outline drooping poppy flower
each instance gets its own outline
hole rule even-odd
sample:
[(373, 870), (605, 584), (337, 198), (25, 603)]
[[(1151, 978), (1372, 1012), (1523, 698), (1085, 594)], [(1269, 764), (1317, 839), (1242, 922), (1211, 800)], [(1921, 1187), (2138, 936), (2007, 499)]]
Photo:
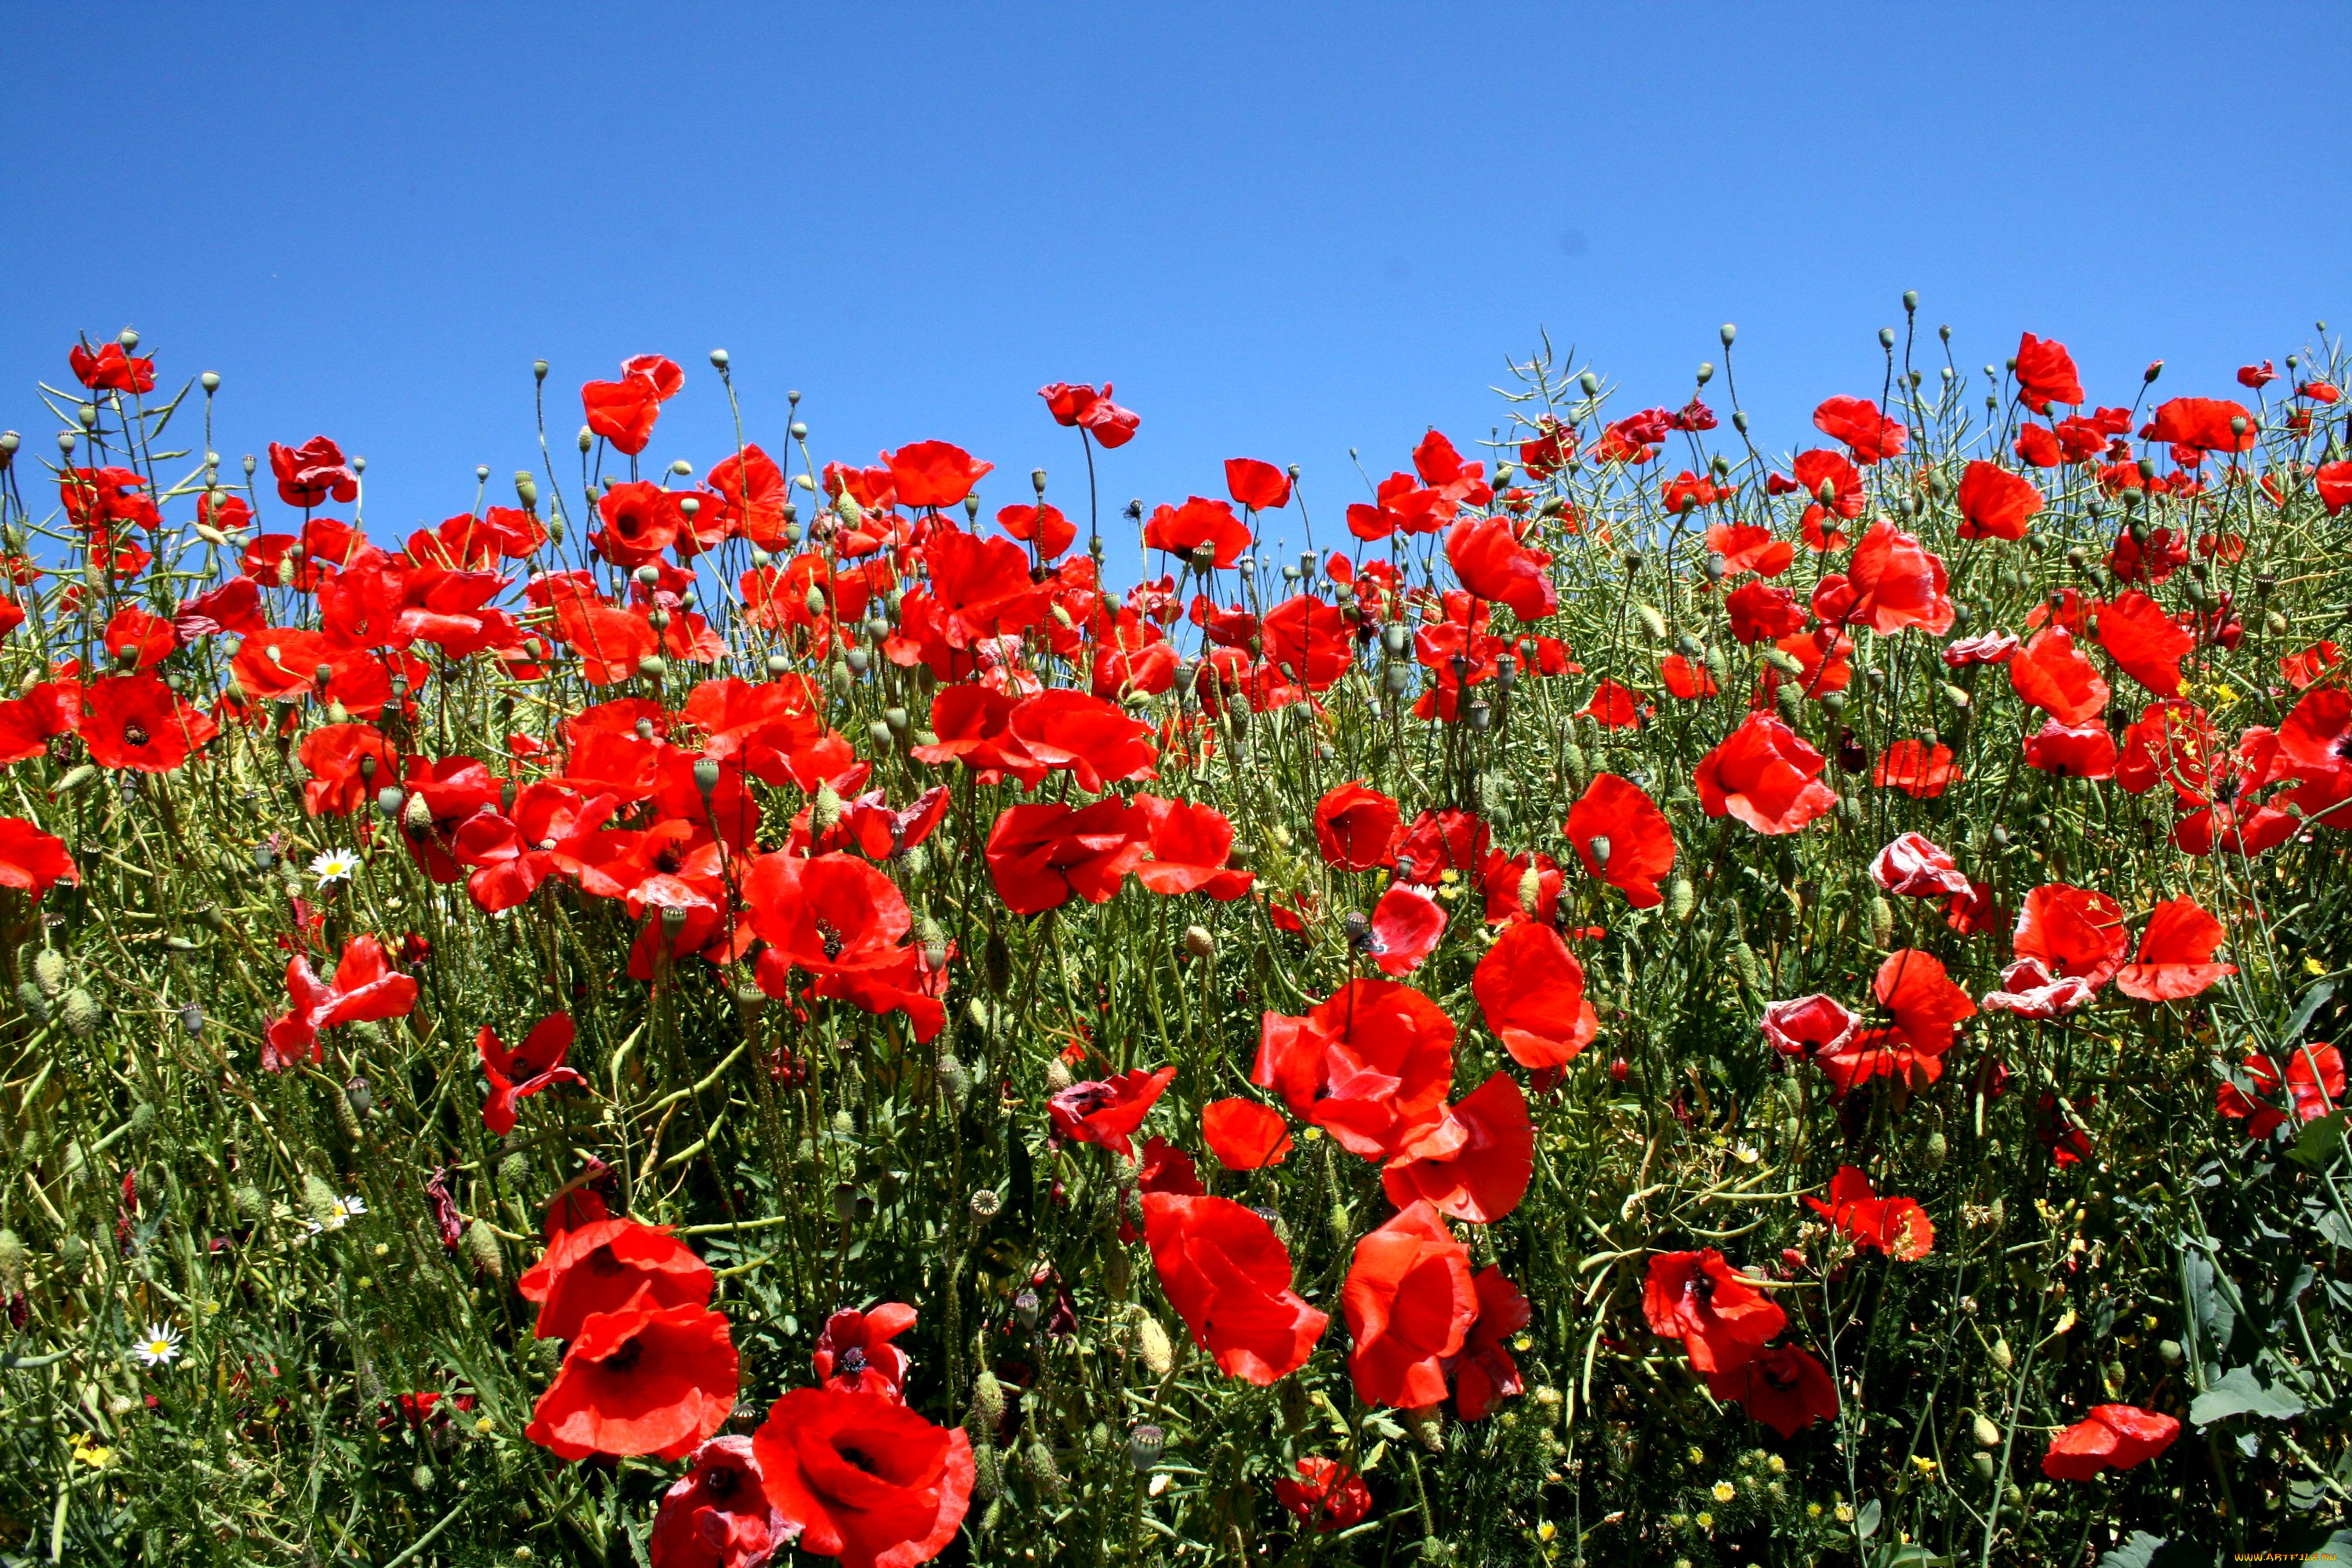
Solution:
[(1914, 537), (1883, 518), (1873, 524), (1854, 551), (1845, 574), (1822, 578), (1811, 597), (1812, 609), (1826, 624), (1865, 626), (1885, 636), (1914, 625), (1937, 636), (1951, 628), (1956, 610), (1947, 593), (1947, 572), (1942, 559)]
[(1412, 973), (1434, 951), (1447, 928), (1447, 914), (1430, 888), (1398, 880), (1388, 887), (1373, 909), (1363, 947), (1381, 973), (1399, 977)]
[(1152, 892), (1171, 895), (1201, 890), (1216, 901), (1231, 901), (1246, 896), (1254, 883), (1254, 872), (1227, 867), (1235, 833), (1224, 814), (1208, 804), (1166, 800), (1148, 795), (1138, 795), (1133, 803), (1148, 822), (1150, 859), (1135, 867), (1136, 879)]
[(717, 1432), (730, 1415), (739, 1388), (739, 1361), (724, 1315), (693, 1304), (656, 1309), (642, 1299), (618, 1310), (593, 1314), (581, 1326), (553, 1382), (535, 1405), (526, 1436), (567, 1460), (648, 1455), (666, 1459), (683, 1458)]
[(330, 500), (348, 504), (356, 499), (358, 481), (338, 444), (324, 436), (316, 436), (295, 449), (272, 442), (267, 451), (279, 498), (289, 506), (309, 510)]
[(992, 470), (994, 465), (976, 459), (961, 448), (945, 441), (927, 440), (880, 454), (882, 462), (888, 468), (898, 503), (913, 510), (950, 508), (961, 504), (982, 478)]
[(1129, 1135), (1136, 1131), (1178, 1071), (1172, 1065), (1152, 1071), (1131, 1069), (1108, 1080), (1077, 1082), (1053, 1095), (1047, 1105), (1055, 1133), (1066, 1139), (1099, 1144), (1126, 1159), (1135, 1158)]
[(63, 839), (47, 833), (28, 820), (13, 817), (0, 817), (0, 888), (15, 889), (37, 901), (58, 880), (79, 884), (78, 868)]
[(913, 1329), (919, 1321), (916, 1308), (900, 1302), (886, 1302), (864, 1310), (846, 1309), (830, 1314), (812, 1352), (813, 1368), (823, 1387), (841, 1392), (867, 1392), (903, 1402), (905, 1383), (911, 1366), (910, 1357), (891, 1341)]
[(1592, 718), (1604, 728), (1616, 729), (1631, 727), (1642, 722), (1648, 715), (1648, 706), (1635, 691), (1612, 679), (1604, 679), (1597, 686), (1593, 696), (1580, 713)]
[(1357, 1242), (1342, 1290), (1343, 1309), (1352, 1341), (1349, 1363), (1357, 1395), (1368, 1403), (1413, 1409), (1437, 1404), (1446, 1397), (1445, 1364), (1462, 1351), (1479, 1308), (1468, 1254), (1433, 1204), (1419, 1200)]
[(1223, 462), (1229, 494), (1234, 503), (1254, 510), (1277, 510), (1286, 506), (1292, 493), (1292, 482), (1287, 473), (1272, 464), (1255, 458), (1235, 458)]
[(2017, 637), (2010, 634), (1997, 631), (1957, 639), (1947, 645), (1940, 657), (1948, 667), (1958, 669), (1976, 664), (2004, 664), (2014, 657), (2021, 646)]
[(102, 767), (158, 773), (174, 771), (184, 764), (193, 751), (216, 736), (219, 728), (213, 719), (170, 689), (163, 678), (150, 671), (102, 677), (83, 689), (83, 713), (78, 727), (90, 761)]
[(335, 1025), (358, 1022), (380, 1022), (407, 1015), (413, 1007), (419, 990), (415, 979), (394, 969), (381, 942), (373, 935), (358, 935), (347, 940), (331, 983), (320, 981), (303, 952), (289, 959), (285, 977), (290, 1010), (269, 1020), (265, 1028), (261, 1064), (269, 1071), (281, 1071), (300, 1061), (322, 1060), (318, 1031)]
[(1519, 1065), (1535, 1069), (1558, 1068), (1573, 1060), (1598, 1034), (1599, 1021), (1595, 1010), (1583, 995), (1584, 972), (1556, 930), (1530, 920), (1508, 926), (1482, 957), (1474, 973), (1472, 988), (1485, 1024)]
[(2180, 690), (2180, 659), (2196, 647), (2195, 636), (2174, 622), (2154, 600), (2137, 589), (2127, 589), (2100, 611), (2097, 639), (2119, 668), (2158, 696), (2173, 696)]
[(535, 1023), (522, 1046), (509, 1052), (492, 1027), (486, 1025), (478, 1032), (478, 1052), (489, 1089), (481, 1112), (486, 1129), (494, 1135), (503, 1136), (513, 1130), (517, 1118), (517, 1101), (561, 1083), (584, 1084), (587, 1080), (563, 1062), (576, 1034), (571, 1015), (560, 1011)]
[(1805, 1196), (1803, 1202), (1861, 1247), (1876, 1250), (1902, 1262), (1915, 1261), (1933, 1251), (1935, 1229), (1922, 1206), (1914, 1198), (1876, 1196), (1867, 1174), (1853, 1165), (1842, 1165), (1831, 1183), (1828, 1201)]
[(1264, 1217), (1233, 1200), (1155, 1191), (1142, 1197), (1146, 1237), (1163, 1291), (1187, 1326), (1196, 1346), (1212, 1356), (1224, 1374), (1267, 1387), (1304, 1364), (1328, 1322), (1328, 1314), (1308, 1306), (1293, 1289), (1290, 1255)]
[(711, 1438), (694, 1453), (688, 1473), (667, 1489), (660, 1500), (648, 1543), (652, 1568), (764, 1568), (796, 1529), (770, 1500), (751, 1436), (727, 1436)]
[(1725, 605), (1735, 638), (1746, 647), (1799, 633), (1806, 624), (1807, 616), (1790, 590), (1759, 580), (1744, 583), (1726, 595)]
[(2053, 340), (2042, 340), (2028, 331), (2022, 335), (2015, 358), (2019, 401), (2036, 413), (2047, 415), (2052, 402), (2078, 405), (2084, 402), (2084, 392), (2076, 367), (2064, 345)]
[(1022, 700), (1011, 710), (1007, 725), (1013, 738), (1029, 756), (1048, 769), (1067, 769), (1079, 788), (1090, 794), (1101, 794), (1109, 783), (1156, 777), (1157, 752), (1151, 726), (1129, 715), (1118, 705), (1087, 692), (1055, 687)]
[(2110, 778), (2116, 773), (2117, 752), (2114, 739), (2106, 729), (2095, 723), (2072, 727), (2050, 717), (2039, 731), (2022, 737), (2022, 755), (2030, 767), (2068, 777), (2091, 780)]
[(1739, 1403), (1750, 1417), (1789, 1439), (1815, 1420), (1834, 1420), (1840, 1405), (1835, 1383), (1817, 1358), (1797, 1346), (1783, 1343), (1763, 1347), (1749, 1361), (1706, 1375), (1710, 1391), (1718, 1401)]
[(2105, 709), (2111, 689), (2094, 664), (2076, 649), (2073, 635), (2061, 626), (2050, 625), (2036, 633), (2007, 665), (2012, 689), (2027, 703), (2042, 708), (2062, 724), (2079, 727)]
[(2021, 904), (2012, 943), (2017, 957), (2036, 959), (2050, 974), (2079, 976), (2095, 990), (2106, 984), (2124, 964), (2129, 945), (2120, 904), (2106, 893), (2054, 882), (2032, 889)]
[[(2297, 1047), (2289, 1057), (2284, 1073), (2273, 1058), (2261, 1053), (2250, 1054), (2241, 1065), (2263, 1100), (2252, 1099), (2231, 1082), (2222, 1082), (2216, 1091), (2216, 1110), (2224, 1116), (2247, 1121), (2249, 1136), (2264, 1141), (2291, 1119), (2300, 1124), (2323, 1118), (2343, 1103), (2347, 1079), (2342, 1054), (2334, 1044), (2321, 1043)], [(2284, 1087), (2288, 1109), (2282, 1110), (2273, 1103)]]
[(649, 1310), (707, 1306), (716, 1284), (710, 1268), (665, 1227), (651, 1226), (625, 1217), (607, 1217), (574, 1225), (552, 1238), (544, 1255), (518, 1280), (519, 1294), (540, 1306), (534, 1337), (565, 1341), (578, 1337), (593, 1316), (623, 1311), (634, 1302)]
[(1483, 1420), (1502, 1399), (1520, 1394), (1524, 1387), (1515, 1358), (1508, 1348), (1510, 1340), (1532, 1321), (1532, 1306), (1523, 1293), (1496, 1267), (1489, 1267), (1473, 1279), (1478, 1311), (1454, 1367), (1456, 1412), (1464, 1421)]
[(1351, 782), (1327, 792), (1316, 805), (1313, 820), (1318, 849), (1325, 863), (1345, 870), (1361, 871), (1392, 864), (1402, 830), (1401, 812), (1395, 801), (1360, 782)]
[(1483, 600), (1507, 605), (1522, 622), (1539, 620), (1555, 613), (1560, 605), (1558, 589), (1548, 571), (1551, 556), (1521, 543), (1511, 519), (1501, 514), (1479, 518), (1465, 518), (1454, 523), (1447, 535), (1446, 556), (1463, 586)]
[(2179, 1418), (2126, 1405), (2103, 1405), (2093, 1407), (2085, 1419), (2065, 1429), (2053, 1438), (2042, 1464), (2044, 1476), (2060, 1480), (2089, 1480), (2106, 1468), (2127, 1469), (2164, 1453), (2179, 1435)]
[(1362, 978), (1349, 981), (1302, 1017), (1265, 1013), (1251, 1081), (1276, 1090), (1295, 1117), (1324, 1128), (1344, 1147), (1364, 1158), (1386, 1160), (1416, 1130), (1438, 1118), (1450, 1083), (1455, 1026), (1427, 995), (1391, 981)]
[(1294, 1468), (1297, 1479), (1276, 1479), (1273, 1489), (1279, 1505), (1303, 1523), (1310, 1525), (1319, 1533), (1347, 1530), (1360, 1522), (1369, 1513), (1373, 1500), (1369, 1487), (1358, 1472), (1329, 1458), (1311, 1456), (1297, 1459)]
[(1142, 813), (1113, 795), (1078, 811), (1052, 801), (1005, 807), (988, 834), (988, 874), (1005, 907), (1016, 915), (1034, 915), (1062, 907), (1075, 896), (1097, 904), (1108, 903), (1127, 874), (1139, 865), (1150, 849), (1151, 824)]
[(2143, 438), (2203, 452), (2236, 453), (2252, 450), (2259, 438), (2259, 426), (2247, 408), (2232, 400), (2181, 396), (2158, 405), (2150, 421), (2139, 431)]
[(1079, 428), (1091, 435), (1105, 449), (1115, 449), (1126, 444), (1139, 428), (1139, 416), (1112, 401), (1113, 384), (1106, 382), (1098, 391), (1087, 384), (1053, 383), (1040, 389), (1039, 395), (1045, 400), (1057, 425)]
[(1939, 742), (1932, 744), (1908, 737), (1893, 743), (1881, 754), (1873, 771), (1873, 782), (1879, 788), (1894, 787), (1922, 800), (1936, 798), (1966, 775), (1956, 764), (1951, 748)]
[(1963, 518), (1957, 531), (1960, 539), (1991, 538), (2013, 541), (2024, 538), (2032, 518), (2041, 510), (2045, 501), (2042, 491), (2029, 480), (1990, 462), (1973, 459), (1966, 466), (1955, 497)]
[(1833, 439), (1846, 443), (1855, 462), (1867, 466), (1905, 450), (1908, 433), (1901, 422), (1884, 416), (1875, 403), (1861, 397), (1835, 396), (1824, 400), (1815, 410), (1812, 421), (1815, 427)]
[(1391, 1202), (1402, 1208), (1424, 1199), (1444, 1214), (1474, 1224), (1492, 1224), (1510, 1214), (1523, 1198), (1533, 1172), (1533, 1127), (1522, 1089), (1507, 1074), (1498, 1072), (1401, 1149), (1383, 1167), (1383, 1185)]
[(2152, 910), (2135, 960), (2115, 972), (2116, 985), (2125, 994), (2142, 1001), (2175, 1001), (2196, 995), (2237, 970), (2235, 965), (2212, 962), (2214, 952), (2226, 935), (2221, 923), (2190, 899), (2160, 900)]
[(1234, 1097), (1210, 1102), (1201, 1110), (1202, 1136), (1221, 1165), (1229, 1170), (1255, 1170), (1283, 1163), (1294, 1145), (1286, 1121), (1277, 1110), (1258, 1101)]
[(2021, 958), (2004, 967), (2000, 989), (1985, 994), (1980, 1004), (1986, 1012), (2004, 1012), (2032, 1021), (2043, 1021), (2072, 1013), (2095, 998), (2095, 987), (2080, 976), (2053, 976), (2039, 959)]
[(1215, 570), (1229, 569), (1252, 542), (1250, 529), (1234, 514), (1229, 503), (1194, 495), (1181, 507), (1158, 506), (1145, 524), (1143, 542), (1147, 549), (1161, 550), (1192, 559), (1197, 552), (1206, 549)]
[(1647, 794), (1630, 781), (1612, 773), (1598, 773), (1569, 811), (1563, 829), (1588, 873), (1622, 890), (1633, 910), (1654, 908), (1663, 901), (1657, 880), (1673, 869), (1676, 852), (1669, 820)]
[(1969, 879), (1958, 870), (1950, 854), (1918, 833), (1909, 831), (1888, 844), (1874, 859), (1870, 872), (1878, 885), (1888, 892), (1903, 896), (1931, 897), (1966, 896), (1970, 890)]
[(1700, 761), (1694, 780), (1705, 813), (1713, 818), (1731, 815), (1760, 834), (1778, 835), (1796, 832), (1837, 805), (1837, 795), (1821, 781), (1825, 764), (1822, 755), (1778, 718), (1756, 711)]
[(838, 1558), (845, 1568), (911, 1568), (940, 1555), (954, 1540), (966, 1515), (977, 1472), (970, 1438), (961, 1427), (940, 1427), (895, 1400), (873, 1393), (793, 1388), (779, 1399), (751, 1439), (765, 1487), (775, 1509), (800, 1532), (794, 1544), (801, 1552)]
[(1783, 1056), (1809, 1058), (1825, 1052), (1834, 1053), (1849, 1042), (1859, 1022), (1851, 1011), (1829, 995), (1819, 994), (1800, 998), (1772, 1002), (1764, 1008), (1760, 1026), (1769, 1043)]
[(1756, 1288), (1758, 1282), (1736, 1271), (1717, 1249), (1654, 1253), (1648, 1261), (1643, 1291), (1643, 1315), (1654, 1334), (1682, 1342), (1693, 1369), (1704, 1374), (1730, 1371), (1749, 1361), (1787, 1324), (1784, 1310)]

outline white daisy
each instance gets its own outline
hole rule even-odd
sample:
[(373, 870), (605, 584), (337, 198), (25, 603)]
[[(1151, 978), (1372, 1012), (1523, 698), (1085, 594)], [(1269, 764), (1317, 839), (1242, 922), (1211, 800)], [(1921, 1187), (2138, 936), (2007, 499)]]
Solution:
[(181, 1355), (181, 1335), (176, 1329), (163, 1323), (150, 1323), (131, 1347), (132, 1352), (148, 1369), (167, 1367)]
[(363, 1199), (355, 1194), (335, 1199), (328, 1215), (323, 1221), (313, 1219), (307, 1225), (310, 1235), (344, 1228), (352, 1219), (365, 1215), (368, 1211)]
[(361, 861), (353, 851), (338, 849), (320, 853), (310, 861), (310, 870), (321, 889), (352, 879), (360, 868)]

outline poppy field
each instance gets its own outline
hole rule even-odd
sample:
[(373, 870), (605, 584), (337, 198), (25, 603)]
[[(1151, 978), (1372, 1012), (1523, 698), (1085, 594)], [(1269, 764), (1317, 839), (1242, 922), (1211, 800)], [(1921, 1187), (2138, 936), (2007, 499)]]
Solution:
[(1119, 450), (1152, 432), (1106, 384), (1049, 384), (1034, 410), (1067, 459), (1022, 474), (928, 435), (857, 462), (793, 419), (712, 452), (667, 449), (673, 399), (733, 411), (743, 366), (637, 355), (609, 379), (518, 378), (515, 460), (437, 522), (369, 516), (364, 460), (325, 435), (243, 430), (230, 388), (131, 334), (69, 345), (31, 408), (56, 426), (0, 446), (0, 1563), (911, 1565), (919, 1563), (2168, 1564), (2320, 1544), (2352, 1501), (2352, 1187), (2341, 1049), (2352, 964), (2352, 414), (2334, 340), (2250, 363), (2221, 386), (2085, 386), (2064, 344), (2031, 334), (1974, 363), (1906, 302), (1801, 429), (1766, 430), (1738, 406), (1731, 326), (1673, 405), (1649, 406), (1549, 344), (1516, 366), (1486, 432), (1434, 430), (1342, 476), (1263, 453), (1205, 465), (1194, 496), (1124, 501)]

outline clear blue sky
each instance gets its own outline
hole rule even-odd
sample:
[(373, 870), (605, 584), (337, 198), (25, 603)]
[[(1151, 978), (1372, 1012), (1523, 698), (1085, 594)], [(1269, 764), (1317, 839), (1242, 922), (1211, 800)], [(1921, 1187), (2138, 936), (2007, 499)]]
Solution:
[(708, 350), (730, 349), (754, 437), (776, 450), (794, 386), (820, 456), (869, 461), (882, 446), (942, 437), (998, 463), (991, 504), (1021, 499), (1040, 463), (1066, 505), (1081, 500), (1079, 452), (1034, 395), (1046, 380), (1108, 380), (1144, 419), (1139, 438), (1106, 460), (1106, 500), (1216, 493), (1225, 456), (1301, 462), (1325, 529), (1359, 490), (1348, 447), (1378, 477), (1433, 422), (1468, 444), (1498, 417), (1488, 386), (1545, 327), (1643, 403), (1680, 401), (1723, 321), (1739, 323), (1738, 384), (1768, 450), (1803, 441), (1814, 400), (1879, 384), (1874, 333), (1917, 288), (1925, 323), (1952, 322), (1964, 366), (2000, 360), (2026, 328), (2071, 344), (2094, 397), (2127, 402), (2147, 360), (2168, 360), (2164, 391), (2226, 392), (2231, 366), (2307, 342), (2315, 318), (2352, 320), (2352, 171), (2340, 110), (2349, 46), (2341, 5), (1549, 6), (15, 6), (0, 110), (0, 421), (52, 451), (32, 382), (63, 380), (68, 342), (137, 325), (169, 380), (213, 368), (226, 376), (220, 448), (232, 456), (324, 431), (369, 458), (369, 524), (380, 540), (469, 506), (477, 461), (504, 476), (532, 460), (530, 361), (549, 358), (554, 430), (578, 428), (577, 384), (637, 351), (667, 353), (688, 371), (647, 456), (709, 464), (732, 447)]

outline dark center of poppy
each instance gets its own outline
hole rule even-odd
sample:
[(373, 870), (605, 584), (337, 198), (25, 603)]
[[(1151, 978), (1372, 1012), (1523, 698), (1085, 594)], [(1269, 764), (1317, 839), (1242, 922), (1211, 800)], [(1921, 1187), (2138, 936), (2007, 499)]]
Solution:
[(665, 873), (677, 873), (683, 862), (683, 856), (676, 844), (669, 844), (661, 848), (653, 858), (656, 868)]
[(642, 1344), (639, 1339), (632, 1338), (601, 1363), (602, 1369), (611, 1374), (625, 1374), (633, 1371), (642, 1354)]
[(839, 1371), (853, 1375), (864, 1373), (869, 1363), (862, 1348), (851, 1347), (841, 1354), (836, 1363)]
[(739, 1489), (742, 1479), (742, 1472), (730, 1466), (722, 1465), (714, 1468), (706, 1473), (703, 1479), (703, 1484), (706, 1494), (714, 1498), (723, 1499), (730, 1496)]
[(827, 960), (835, 960), (839, 958), (845, 945), (841, 934), (828, 922), (820, 919), (815, 922)]
[(837, 1446), (836, 1451), (844, 1461), (870, 1475), (879, 1475), (876, 1462), (857, 1447), (847, 1445)]
[(121, 731), (123, 742), (129, 746), (142, 747), (150, 743), (152, 737), (144, 726), (136, 721), (125, 721)]
[(606, 1277), (615, 1276), (625, 1271), (625, 1266), (619, 1261), (609, 1247), (599, 1247), (583, 1262), (584, 1266), (597, 1275)]

